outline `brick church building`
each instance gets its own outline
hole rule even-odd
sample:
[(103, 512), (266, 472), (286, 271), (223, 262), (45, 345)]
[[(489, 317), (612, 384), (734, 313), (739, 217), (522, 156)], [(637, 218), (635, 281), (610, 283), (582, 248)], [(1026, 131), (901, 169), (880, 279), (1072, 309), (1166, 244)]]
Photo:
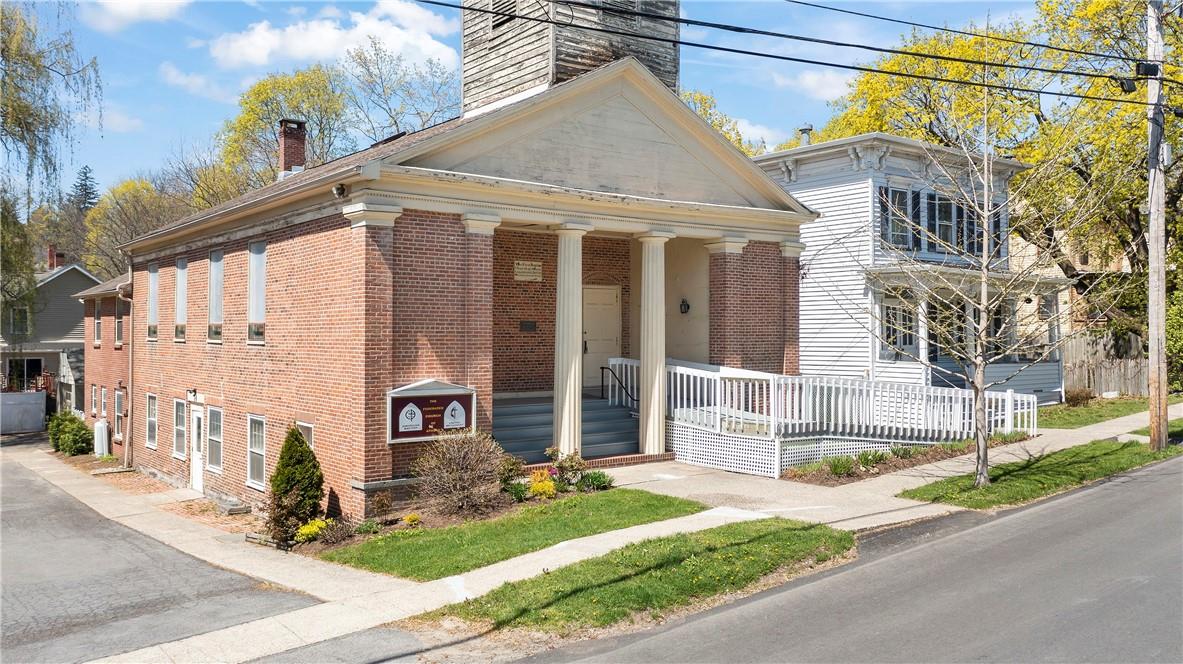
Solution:
[[(665, 456), (666, 359), (797, 374), (799, 226), (815, 217), (678, 99), (678, 46), (582, 31), (577, 26), (610, 20), (597, 10), (576, 9), (570, 24), (559, 26), (466, 11), (463, 18), (463, 116), (386, 140), (351, 155), (305, 170), (303, 122), (281, 123), (281, 178), (274, 183), (161, 228), (126, 245), (132, 264), (128, 293), (134, 293), (125, 343), (133, 346), (121, 440), (130, 450), (133, 464), (213, 495), (262, 506), (287, 428), (303, 429), (324, 469), (330, 511), (361, 515), (373, 495), (406, 485), (410, 463), (433, 427), (473, 426), (492, 431), (509, 451), (535, 461), (550, 444), (592, 459), (641, 460)], [(638, 360), (631, 408), (611, 408), (598, 398), (602, 383), (619, 380), (603, 369), (614, 356)], [(631, 30), (677, 37), (677, 24), (638, 18)], [(677, 2), (644, 0), (645, 9), (677, 15)], [(541, 13), (551, 5), (522, 3)]]

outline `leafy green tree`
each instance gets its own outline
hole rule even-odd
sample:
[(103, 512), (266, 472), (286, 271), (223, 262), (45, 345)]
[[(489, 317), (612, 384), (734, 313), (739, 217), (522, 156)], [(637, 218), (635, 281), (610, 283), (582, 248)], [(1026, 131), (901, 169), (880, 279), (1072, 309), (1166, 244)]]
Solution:
[(1167, 309), (1166, 320), (1166, 354), (1168, 366), (1168, 381), (1171, 391), (1183, 391), (1183, 288), (1175, 291)]
[(175, 198), (167, 195), (148, 177), (137, 177), (118, 182), (107, 191), (85, 217), (86, 240), (84, 262), (89, 270), (103, 278), (111, 278), (127, 271), (127, 260), (119, 246), (177, 219), (190, 211)]
[[(29, 197), (33, 197), (35, 181), (44, 191), (56, 191), (62, 153), (72, 145), (79, 118), (101, 106), (101, 82), (96, 58), (85, 59), (76, 52), (73, 35), (68, 26), (69, 5), (7, 2), (0, 5), (0, 144), (4, 150), (7, 163), (13, 172), (22, 172)], [(11, 191), (15, 186), (5, 176), (3, 187)]]
[(226, 122), (217, 138), (220, 149), (221, 166), (229, 170), (229, 174), (206, 173), (206, 178), (240, 179), (251, 189), (276, 181), (278, 172), (279, 136), (279, 121), (286, 118), (301, 119), (307, 123), (307, 167), (315, 166), (353, 151), (355, 144), (350, 134), (350, 125), (344, 89), (346, 84), (339, 70), (322, 65), (314, 65), (288, 74), (272, 74), (253, 84), (240, 98), (238, 115)]
[(15, 307), (28, 307), (30, 312), (35, 304), (36, 288), (33, 247), (25, 224), (19, 218), (18, 201), (11, 191), (0, 188), (0, 317), (0, 322), (6, 330), (10, 329), (9, 320)]
[(762, 154), (766, 149), (762, 140), (753, 142), (744, 139), (736, 121), (718, 109), (716, 99), (712, 94), (696, 90), (688, 90), (681, 93), (682, 100), (711, 126), (746, 155), (751, 156)]
[[(1118, 307), (1109, 310), (1118, 327), (1140, 329), (1145, 314), (1126, 293), (1147, 269), (1148, 250), (1142, 206), (1147, 189), (1145, 165), (1146, 115), (1142, 105), (1080, 100), (1059, 100), (1023, 92), (992, 92), (988, 121), (990, 144), (982, 144), (981, 88), (868, 73), (855, 77), (846, 96), (835, 103), (835, 115), (815, 136), (822, 141), (876, 130), (955, 147), (978, 141), (978, 149), (1015, 157), (1031, 165), (1053, 161), (1054, 169), (1038, 169), (1038, 179), (1020, 173), (1012, 185), (1020, 194), (1012, 211), (1012, 228), (1019, 236), (1052, 257), (1062, 274), (1078, 280), (1078, 291), (1090, 290), (1089, 298)], [(1144, 12), (1134, 12), (1120, 0), (1095, 0), (1085, 3), (1062, 0), (1040, 0), (1036, 18), (991, 28), (988, 32), (1022, 40), (1048, 41), (1057, 46), (1127, 57), (1143, 57)], [(873, 63), (879, 69), (1042, 90), (1050, 90), (1143, 101), (1144, 89), (1125, 94), (1111, 80), (935, 60), (907, 55), (888, 55)], [(1124, 66), (1115, 68), (1113, 61), (961, 35), (915, 33), (904, 39), (903, 50), (993, 62), (1132, 75)], [(1175, 275), (1183, 273), (1183, 128), (1168, 121), (1166, 136), (1175, 157), (1167, 168), (1168, 251)], [(1127, 259), (1135, 278), (1110, 280), (1118, 290), (1110, 293), (1087, 274), (1091, 268), (1078, 264), (1078, 257), (1087, 252), (1093, 265)], [(1180, 78), (1180, 30), (1168, 31), (1165, 73), (1168, 78)], [(1066, 230), (1058, 220), (1072, 218), (1074, 227)]]
[(278, 541), (289, 541), (300, 526), (320, 515), (320, 505), (324, 496), (322, 471), (315, 455), (297, 427), (290, 426), (271, 480), (271, 507), (269, 517), (269, 528), (272, 538)]

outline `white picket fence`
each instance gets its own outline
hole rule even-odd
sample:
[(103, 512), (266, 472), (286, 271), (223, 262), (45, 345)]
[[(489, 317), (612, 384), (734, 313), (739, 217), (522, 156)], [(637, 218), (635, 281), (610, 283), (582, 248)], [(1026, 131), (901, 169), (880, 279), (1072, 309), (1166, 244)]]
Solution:
[[(820, 376), (789, 376), (667, 359), (667, 430), (670, 446), (680, 460), (735, 471), (777, 476), (789, 465), (836, 454), (851, 454), (863, 449), (882, 448), (895, 444), (934, 444), (971, 438), (974, 431), (973, 395), (971, 390)], [(1022, 431), (1034, 436), (1037, 424), (1037, 397), (1009, 392), (987, 392), (987, 417), (990, 432)], [(607, 396), (613, 404), (632, 406), (630, 395), (639, 393), (639, 362), (615, 357), (608, 363), (620, 382), (610, 381)]]

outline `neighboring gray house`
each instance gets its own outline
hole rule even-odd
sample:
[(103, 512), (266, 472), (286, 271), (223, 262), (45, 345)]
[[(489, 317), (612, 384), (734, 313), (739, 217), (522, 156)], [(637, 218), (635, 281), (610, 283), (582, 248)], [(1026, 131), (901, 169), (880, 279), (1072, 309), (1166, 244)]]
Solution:
[[(3, 388), (7, 391), (23, 391), (42, 387), (41, 375), (48, 373), (53, 379), (53, 395), (59, 404), (69, 404), (75, 401), (73, 394), (58, 394), (58, 379), (63, 372), (62, 361), (81, 363), (84, 340), (84, 305), (73, 295), (99, 283), (99, 279), (78, 264), (58, 266), (37, 274), (36, 296), (29, 306), (5, 306), (0, 317), (0, 362), (4, 375)], [(66, 374), (82, 375), (79, 367), (64, 367)], [(73, 381), (67, 381), (67, 390)]]

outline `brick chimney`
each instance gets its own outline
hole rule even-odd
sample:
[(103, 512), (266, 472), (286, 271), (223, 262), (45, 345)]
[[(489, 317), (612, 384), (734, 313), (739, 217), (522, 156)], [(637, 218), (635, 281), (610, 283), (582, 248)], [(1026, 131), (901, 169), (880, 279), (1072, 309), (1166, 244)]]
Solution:
[(279, 163), (280, 179), (286, 174), (302, 170), (306, 162), (306, 122), (301, 120), (283, 119), (279, 123)]
[(51, 271), (60, 266), (59, 257), (64, 258), (64, 254), (56, 251), (56, 245), (50, 244), (47, 249), (47, 271)]

